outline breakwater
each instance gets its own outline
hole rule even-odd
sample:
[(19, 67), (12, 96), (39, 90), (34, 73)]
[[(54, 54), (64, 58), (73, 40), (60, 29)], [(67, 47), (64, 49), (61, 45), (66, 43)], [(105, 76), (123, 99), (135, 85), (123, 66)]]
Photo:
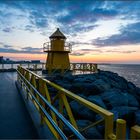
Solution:
[[(136, 87), (133, 83), (128, 81), (124, 78), (115, 73), (107, 71), (99, 71), (98, 73), (81, 75), (67, 75), (63, 77), (64, 76), (57, 75), (50, 78), (51, 81), (65, 88), (86, 99), (114, 113), (114, 120), (121, 118), (127, 121), (127, 127), (128, 129), (134, 125), (136, 124), (140, 125), (140, 88)], [(72, 110), (75, 118), (76, 119), (79, 126), (84, 127), (85, 127), (93, 121), (97, 121), (101, 116), (100, 116), (86, 108), (74, 101), (71, 101), (70, 104)], [(88, 138), (103, 138), (102, 135), (103, 131), (103, 127), (102, 125), (99, 127), (93, 127), (82, 133)], [(51, 92), (56, 92), (52, 90), (54, 89), (49, 88), (50, 93)]]

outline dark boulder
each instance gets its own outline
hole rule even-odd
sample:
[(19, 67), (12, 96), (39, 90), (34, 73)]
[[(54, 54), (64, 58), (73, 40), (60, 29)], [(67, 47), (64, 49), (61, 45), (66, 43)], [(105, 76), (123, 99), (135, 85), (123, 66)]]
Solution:
[(114, 78), (118, 76), (118, 75), (119, 74), (108, 71), (104, 71), (102, 70), (97, 74), (102, 75), (103, 75), (109, 78)]
[(73, 83), (71, 87), (71, 91), (75, 93), (83, 93), (83, 85), (85, 84), (81, 83), (77, 82), (79, 83)]
[(70, 104), (73, 114), (75, 118), (76, 119), (87, 120), (94, 121), (95, 119), (96, 113), (91, 110), (80, 104), (75, 101), (72, 101)]
[(76, 122), (78, 127), (80, 130), (90, 125), (91, 123), (92, 125), (92, 122), (88, 120), (77, 120)]
[(137, 89), (136, 88), (136, 86), (131, 82), (129, 82), (127, 83), (128, 89), (133, 90)]
[[(139, 107), (139, 103), (135, 97), (136, 97), (128, 93), (123, 93), (123, 95), (122, 98), (123, 98), (124, 95), (124, 98), (128, 100), (128, 106), (130, 106), (130, 107)], [(122, 99), (122, 100), (124, 100)]]
[(81, 93), (79, 94), (83, 93), (84, 95), (84, 96), (88, 97), (87, 96), (91, 95), (95, 95), (100, 93), (100, 89), (95, 85), (92, 83), (73, 83), (70, 88), (70, 92), (71, 91), (75, 93), (79, 93), (77, 94)]
[(121, 89), (127, 89), (127, 81), (122, 77), (118, 76), (118, 74), (116, 73), (111, 72), (107, 71), (101, 71), (100, 74), (100, 78), (102, 75), (103, 79), (106, 79), (106, 83), (108, 80), (112, 87), (113, 87)]
[(68, 76), (64, 76), (63, 81), (68, 81), (66, 82), (72, 83), (74, 81), (75, 77), (72, 75), (66, 75)]
[(90, 128), (82, 132), (82, 134), (86, 137), (84, 138), (91, 139), (103, 139), (104, 138), (103, 134), (100, 133), (96, 128), (97, 127), (93, 127), (91, 128)]
[(140, 111), (139, 109), (136, 113), (135, 111), (135, 116), (136, 124), (139, 125), (140, 125)]
[(84, 82), (85, 78), (84, 77), (82, 78), (75, 78), (73, 81), (73, 83), (80, 83)]
[(102, 94), (101, 95), (102, 100), (103, 100), (108, 107), (113, 107), (125, 105), (123, 106), (138, 107), (139, 107), (139, 104), (136, 98), (134, 98), (136, 97), (128, 93), (124, 93), (119, 91), (120, 90), (110, 90), (106, 92), (105, 92)]
[(101, 90), (97, 87), (99, 86), (94, 85), (96, 84), (90, 83), (85, 83), (83, 86), (83, 92), (85, 96), (94, 95), (100, 94)]
[(119, 90), (118, 91), (114, 90), (109, 90), (111, 91), (107, 91), (102, 94), (101, 93), (101, 97), (108, 109), (110, 109), (115, 107), (124, 105), (128, 105), (128, 99), (123, 97), (126, 97), (122, 94), (124, 93), (118, 92)]
[(96, 95), (91, 95), (90, 97), (89, 95), (87, 99), (93, 103), (100, 106), (101, 107), (105, 108), (106, 110), (106, 107), (100, 96)]
[(140, 104), (140, 88), (137, 87), (136, 90), (135, 94), (133, 93), (136, 98), (139, 102)]
[[(81, 133), (85, 138), (90, 139), (103, 139), (103, 135), (100, 133), (96, 127), (93, 127), (89, 128), (81, 132)], [(79, 129), (81, 130), (86, 127), (93, 123), (94, 122), (92, 122), (88, 120), (78, 120), (77, 123)]]
[(111, 88), (110, 84), (109, 84), (103, 80), (101, 79), (97, 79), (97, 80), (93, 82), (93, 86), (97, 88), (97, 90), (98, 88), (100, 92), (103, 92), (109, 90)]

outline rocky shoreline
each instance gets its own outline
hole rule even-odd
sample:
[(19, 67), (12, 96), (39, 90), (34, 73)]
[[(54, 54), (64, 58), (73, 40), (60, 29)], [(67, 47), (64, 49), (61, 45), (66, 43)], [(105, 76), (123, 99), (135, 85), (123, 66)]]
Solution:
[[(116, 73), (111, 72), (107, 71), (102, 71), (100, 69), (98, 73), (91, 74), (77, 75), (69, 75), (63, 76), (57, 75), (50, 79), (52, 82), (56, 83), (66, 89), (102, 107), (114, 113), (114, 120), (118, 119), (116, 118), (121, 118), (126, 120), (127, 122), (127, 127), (129, 128), (135, 124), (140, 125), (140, 88), (136, 87), (133, 83), (128, 81)], [(92, 122), (99, 120), (100, 116), (87, 109), (81, 105), (74, 101), (71, 101), (70, 104), (72, 110), (75, 117), (77, 121), (78, 126), (82, 128), (86, 126)], [(101, 127), (93, 127), (82, 133), (87, 137), (85, 138), (103, 138), (103, 126), (99, 126)], [(48, 90), (53, 91), (51, 88)]]

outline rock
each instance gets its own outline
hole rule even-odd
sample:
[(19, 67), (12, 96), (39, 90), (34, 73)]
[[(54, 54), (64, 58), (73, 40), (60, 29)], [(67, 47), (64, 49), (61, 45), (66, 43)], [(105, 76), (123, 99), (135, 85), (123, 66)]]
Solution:
[(118, 106), (120, 107), (115, 107), (110, 111), (113, 112), (115, 111), (116, 112), (115, 116), (116, 115), (115, 117), (117, 118), (121, 118), (127, 121), (127, 123), (129, 126), (133, 126), (135, 122), (135, 114), (134, 113), (139, 109), (137, 107), (133, 107), (123, 106)]
[(91, 127), (93, 128), (90, 128), (82, 132), (82, 133), (85, 137), (87, 139), (103, 139), (104, 138), (103, 134), (101, 134), (95, 127)]
[(122, 85), (119, 83), (111, 79), (110, 78), (110, 83), (112, 88), (121, 89), (122, 89)]
[(118, 74), (116, 73), (111, 72), (107, 71), (102, 71), (100, 72), (101, 74), (100, 78), (101, 76), (101, 80), (103, 76), (103, 78), (106, 82), (110, 81), (108, 82), (112, 85), (110, 86), (121, 89), (127, 89), (127, 81), (122, 77), (118, 76)]
[(75, 78), (73, 82), (74, 83), (80, 83), (84, 82), (85, 78)]
[(140, 102), (140, 88), (137, 87), (136, 90), (135, 96), (138, 101)]
[(103, 92), (108, 90), (112, 87), (110, 85), (101, 79), (99, 79), (93, 82), (93, 86), (94, 86), (99, 89), (100, 92)]
[(87, 99), (95, 104), (100, 106), (101, 107), (105, 108), (106, 110), (106, 107), (100, 96), (96, 95), (94, 95), (96, 96), (92, 95), (87, 98)]
[[(115, 120), (119, 118), (125, 119), (130, 127), (132, 124), (133, 126), (134, 122), (135, 122), (140, 125), (140, 88), (136, 87), (133, 83), (129, 82), (128, 82), (122, 77), (118, 76), (118, 74), (116, 73), (105, 71), (100, 70), (98, 73), (81, 75), (64, 75), (66, 76), (56, 75), (50, 79), (54, 82), (56, 83), (78, 95), (94, 103), (95, 104), (100, 106), (114, 113), (114, 118)], [(77, 120), (78, 125), (82, 126), (80, 127), (84, 127), (89, 124), (92, 120), (92, 122), (101, 118), (101, 116), (88, 109), (75, 101), (70, 101), (72, 100), (68, 99), (69, 102), (74, 116)], [(104, 128), (103, 125), (97, 125), (99, 126), (95, 128), (91, 128), (87, 131), (83, 133), (88, 137), (86, 138), (100, 138), (100, 131), (103, 135), (103, 132)], [(55, 93), (57, 92), (55, 89), (48, 86), (48, 88), (51, 94), (56, 95)], [(64, 110), (65, 117), (68, 117), (66, 111)], [(55, 102), (56, 107), (58, 107), (58, 101)], [(100, 129), (97, 128), (100, 126)]]
[(102, 99), (110, 110), (110, 107), (122, 106), (123, 105), (133, 107), (139, 107), (139, 104), (136, 98), (132, 95), (128, 93), (124, 93), (119, 91), (118, 89), (118, 91), (114, 90), (113, 92), (113, 90), (109, 90), (109, 91), (103, 93), (101, 96)]
[[(135, 96), (132, 95), (128, 93), (123, 93), (124, 97), (124, 98), (128, 100), (128, 106), (135, 107), (139, 107), (139, 103), (135, 97)], [(123, 98), (123, 97), (122, 96), (122, 98)]]
[(135, 115), (136, 125), (140, 125), (140, 111), (139, 109), (136, 113), (135, 111)]
[[(92, 127), (93, 128), (90, 128), (86, 130), (81, 132), (82, 135), (87, 139), (99, 139), (103, 138), (103, 136), (96, 128)], [(77, 125), (80, 130), (90, 125), (91, 123), (92, 125), (92, 122), (88, 120), (77, 120), (76, 123), (77, 121)], [(71, 135), (72, 134), (68, 128), (64, 128), (64, 132), (68, 135)], [(76, 139), (76, 137), (71, 138), (74, 139)]]
[(101, 75), (103, 75), (109, 78), (113, 78), (119, 76), (117, 75), (119, 74), (108, 71), (104, 71), (102, 70), (98, 73)]
[(80, 104), (75, 101), (72, 101), (70, 104), (73, 114), (76, 120), (77, 119), (94, 121), (95, 119), (96, 113), (95, 113), (91, 110)]
[(100, 89), (92, 83), (76, 83), (72, 84), (72, 85), (70, 90), (75, 93), (79, 94), (83, 93), (81, 94), (85, 94), (83, 95), (87, 97), (89, 95), (95, 95), (100, 93)]
[(75, 77), (71, 75), (66, 75), (68, 76), (64, 76), (63, 81), (66, 81), (72, 83), (73, 82)]
[(77, 120), (76, 122), (79, 129), (85, 128), (86, 127), (92, 123), (91, 121), (87, 120)]
[(128, 105), (128, 99), (123, 97), (126, 97), (122, 94), (124, 93), (118, 92), (119, 90), (118, 91), (114, 90), (109, 90), (111, 91), (107, 91), (102, 94), (101, 93), (101, 97), (108, 109), (109, 109), (119, 106)]
[(72, 83), (71, 90), (72, 92), (77, 93), (83, 93), (83, 84), (81, 83), (74, 83), (73, 85)]
[(100, 93), (100, 89), (92, 83), (85, 83), (83, 86), (83, 92), (85, 96), (94, 95), (99, 94)]
[(131, 82), (129, 82), (127, 83), (128, 89), (135, 90), (136, 86)]
[(68, 83), (64, 83), (63, 85), (63, 89), (64, 88), (71, 91), (71, 89), (72, 85)]

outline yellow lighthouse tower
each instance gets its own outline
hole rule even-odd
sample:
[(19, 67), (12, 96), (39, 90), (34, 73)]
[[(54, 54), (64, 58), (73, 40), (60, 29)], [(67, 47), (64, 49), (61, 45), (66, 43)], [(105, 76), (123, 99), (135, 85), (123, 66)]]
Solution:
[(72, 48), (70, 43), (66, 43), (66, 38), (64, 34), (59, 30), (59, 28), (57, 28), (57, 30), (48, 38), (50, 38), (50, 42), (47, 42), (43, 44), (44, 53), (45, 52), (49, 53), (48, 54), (46, 62), (46, 70), (50, 72), (55, 71), (61, 71), (61, 72), (63, 71), (70, 70), (70, 68), (69, 53), (71, 52), (71, 48)]

